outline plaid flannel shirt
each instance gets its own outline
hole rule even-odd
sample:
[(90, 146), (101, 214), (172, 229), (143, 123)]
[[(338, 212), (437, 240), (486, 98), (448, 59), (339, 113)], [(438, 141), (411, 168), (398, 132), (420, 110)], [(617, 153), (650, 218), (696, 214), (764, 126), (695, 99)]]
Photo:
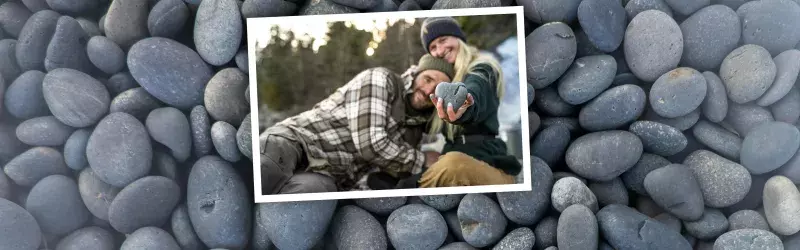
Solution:
[(405, 105), (398, 109), (395, 101), (405, 103), (404, 97), (410, 88), (410, 78), (404, 80), (386, 68), (373, 68), (361, 72), (349, 82), (309, 110), (280, 122), (275, 125), (288, 127), (293, 133), (292, 137), (298, 139), (303, 144), (309, 165), (307, 170), (328, 175), (335, 179), (340, 190), (364, 189), (357, 182), (376, 169), (395, 175), (402, 172), (411, 172), (422, 168), (425, 160), (424, 154), (405, 140), (403, 136), (407, 131), (407, 125), (416, 125), (425, 124), (430, 117), (412, 117), (405, 114)]

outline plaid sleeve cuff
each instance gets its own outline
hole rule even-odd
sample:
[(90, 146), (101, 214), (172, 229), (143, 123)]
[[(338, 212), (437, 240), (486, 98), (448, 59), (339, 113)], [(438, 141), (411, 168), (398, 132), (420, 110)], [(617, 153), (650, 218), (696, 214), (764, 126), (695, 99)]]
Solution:
[(412, 175), (413, 174), (417, 174), (421, 173), (425, 164), (425, 155), (422, 151), (417, 151), (416, 153), (415, 151), (416, 158), (413, 164), (414, 164), (411, 170)]

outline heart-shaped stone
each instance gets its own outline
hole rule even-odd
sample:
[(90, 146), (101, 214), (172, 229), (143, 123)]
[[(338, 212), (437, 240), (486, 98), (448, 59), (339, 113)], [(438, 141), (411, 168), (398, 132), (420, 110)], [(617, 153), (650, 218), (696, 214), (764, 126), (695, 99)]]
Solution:
[(454, 83), (443, 82), (436, 86), (435, 93), (436, 97), (443, 99), (443, 105), (452, 104), (454, 110), (456, 110), (462, 106), (465, 102), (467, 98), (468, 91), (465, 84), (460, 82)]

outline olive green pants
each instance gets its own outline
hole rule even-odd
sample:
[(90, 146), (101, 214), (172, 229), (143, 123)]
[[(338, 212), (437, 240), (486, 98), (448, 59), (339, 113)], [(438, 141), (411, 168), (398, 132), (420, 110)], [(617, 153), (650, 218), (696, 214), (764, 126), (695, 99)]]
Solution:
[(453, 151), (443, 155), (423, 173), (419, 181), (419, 187), (423, 188), (438, 187), (472, 186), (491, 185), (514, 184), (515, 180), (514, 176), (507, 174), (501, 170), (491, 166), (464, 153)]

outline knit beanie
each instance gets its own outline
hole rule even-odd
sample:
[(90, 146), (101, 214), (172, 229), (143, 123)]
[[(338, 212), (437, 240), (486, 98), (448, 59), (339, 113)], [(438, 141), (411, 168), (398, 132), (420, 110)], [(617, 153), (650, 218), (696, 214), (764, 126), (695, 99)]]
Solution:
[(421, 40), (426, 51), (430, 54), (429, 47), (430, 43), (437, 38), (443, 36), (455, 36), (463, 41), (467, 41), (464, 34), (456, 20), (450, 17), (431, 17), (425, 19), (422, 24), (421, 29)]
[(454, 66), (443, 59), (438, 58), (434, 57), (429, 54), (424, 54), (420, 60), (417, 67), (417, 74), (426, 70), (436, 70), (442, 72), (452, 79), (455, 73)]

